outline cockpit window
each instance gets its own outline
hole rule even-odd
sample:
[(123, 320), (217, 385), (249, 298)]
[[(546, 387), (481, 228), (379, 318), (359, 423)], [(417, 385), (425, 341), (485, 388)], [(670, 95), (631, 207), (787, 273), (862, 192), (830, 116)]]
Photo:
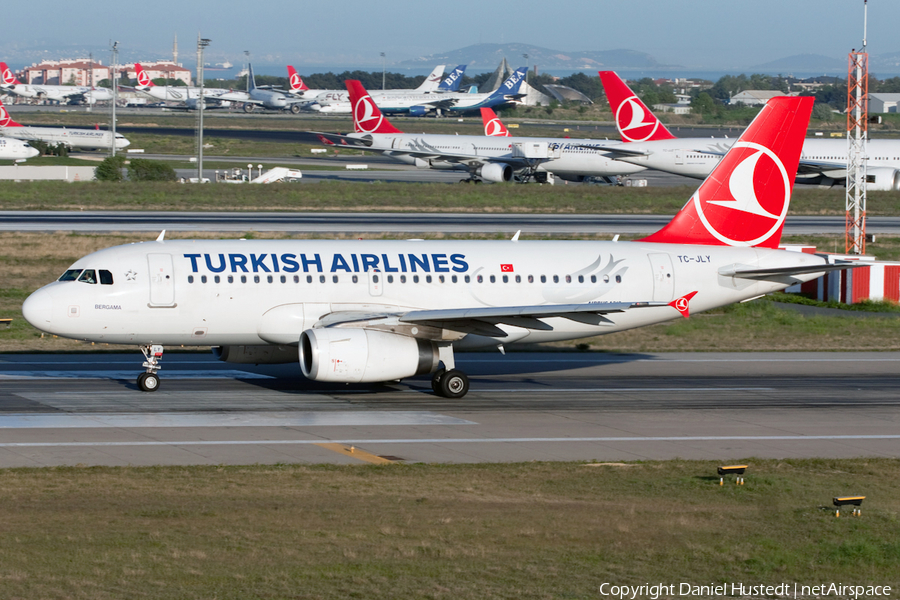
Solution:
[(81, 273), (83, 271), (80, 269), (70, 269), (65, 272), (57, 281), (75, 281)]
[(100, 270), (99, 272), (100, 284), (105, 285), (113, 285), (113, 277), (111, 272), (107, 270)]
[(90, 269), (84, 271), (78, 279), (79, 282), (83, 282), (91, 284), (96, 284), (97, 282), (95, 271)]

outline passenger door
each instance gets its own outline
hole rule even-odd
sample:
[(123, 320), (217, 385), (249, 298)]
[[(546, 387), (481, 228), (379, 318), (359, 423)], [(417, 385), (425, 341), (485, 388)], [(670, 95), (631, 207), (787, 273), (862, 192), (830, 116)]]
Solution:
[(653, 253), (648, 255), (650, 261), (653, 277), (653, 294), (652, 301), (657, 302), (669, 302), (673, 300), (674, 294), (674, 276), (671, 258), (668, 254), (662, 253)]
[(151, 253), (148, 257), (148, 262), (150, 281), (150, 290), (149, 307), (176, 307), (175, 300), (174, 274), (171, 254)]

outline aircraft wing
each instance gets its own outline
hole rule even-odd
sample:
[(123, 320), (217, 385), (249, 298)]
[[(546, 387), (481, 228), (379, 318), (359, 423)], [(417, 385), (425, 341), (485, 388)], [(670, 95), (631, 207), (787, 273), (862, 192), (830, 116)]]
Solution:
[(347, 146), (368, 147), (372, 145), (372, 140), (369, 138), (354, 137), (340, 134), (320, 132), (308, 132), (313, 135), (315, 135), (324, 145), (340, 145)]
[(736, 265), (722, 268), (718, 271), (719, 275), (747, 279), (757, 279), (762, 280), (789, 276), (832, 271), (858, 267), (871, 266), (873, 262), (855, 261), (837, 261), (832, 264), (808, 265), (801, 266), (766, 268), (758, 268)]
[(798, 166), (798, 175), (813, 175), (822, 173), (828, 171), (846, 171), (847, 167), (846, 163), (840, 163), (821, 161), (814, 161), (801, 159)]
[(581, 323), (597, 325), (609, 321), (603, 315), (613, 313), (619, 313), (638, 308), (670, 306), (665, 302), (600, 302), (598, 303), (497, 307), (481, 307), (457, 309), (415, 310), (403, 313), (353, 312), (336, 312), (325, 316), (316, 326), (326, 327), (356, 323), (363, 327), (377, 325), (379, 321), (390, 320), (399, 323), (500, 338), (507, 337), (507, 333), (497, 326), (501, 324), (537, 330), (553, 330), (552, 326), (541, 320), (543, 318), (560, 317)]

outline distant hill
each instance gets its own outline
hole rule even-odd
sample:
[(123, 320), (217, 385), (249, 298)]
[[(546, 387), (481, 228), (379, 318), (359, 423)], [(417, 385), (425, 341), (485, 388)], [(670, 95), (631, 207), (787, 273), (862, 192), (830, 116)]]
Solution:
[(496, 68), (504, 56), (513, 68), (524, 65), (526, 61), (522, 55), (528, 54), (528, 66), (537, 65), (539, 69), (640, 69), (681, 68), (676, 65), (664, 65), (648, 54), (625, 49), (598, 51), (587, 51), (567, 52), (540, 47), (528, 44), (510, 43), (508, 44), (478, 44), (455, 50), (404, 61), (398, 64), (406, 66), (433, 65), (443, 63), (450, 65), (467, 64), (469, 68), (486, 69)]
[(794, 71), (803, 72), (819, 72), (826, 73), (847, 72), (847, 58), (840, 59), (816, 54), (798, 54), (762, 64), (749, 67), (748, 72), (764, 72), (768, 73), (779, 72), (786, 75)]

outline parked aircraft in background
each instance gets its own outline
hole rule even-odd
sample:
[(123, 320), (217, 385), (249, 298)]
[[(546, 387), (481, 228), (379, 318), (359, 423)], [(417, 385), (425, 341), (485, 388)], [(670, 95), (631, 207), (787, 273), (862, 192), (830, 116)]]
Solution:
[[(371, 96), (383, 114), (407, 114), (411, 116), (422, 116), (431, 112), (455, 112), (476, 111), (483, 107), (496, 107), (514, 103), (521, 97), (520, 90), (525, 81), (526, 67), (518, 69), (493, 92), (487, 93), (471, 93), (449, 92), (441, 94), (403, 93), (387, 93), (399, 91), (371, 92)], [(334, 112), (339, 105), (342, 111), (348, 112), (353, 101), (344, 96), (329, 98), (326, 94), (326, 98), (317, 98), (318, 109), (314, 104), (311, 108), (323, 112)]]
[[(201, 88), (189, 86), (156, 86), (139, 63), (134, 63), (138, 85), (134, 89), (158, 100), (170, 102), (178, 102), (183, 104), (188, 108), (194, 109), (198, 108), (198, 100), (200, 96)], [(209, 108), (218, 103), (214, 100), (219, 96), (230, 91), (225, 89), (204, 87), (202, 91), (206, 104), (203, 108)]]
[(0, 62), (0, 90), (6, 93), (28, 98), (34, 98), (50, 100), (60, 102), (67, 102), (71, 100), (82, 99), (91, 104), (97, 101), (112, 101), (112, 93), (110, 89), (86, 86), (29, 84), (23, 84), (15, 76), (5, 62)]
[[(665, 172), (701, 179), (708, 175), (735, 141), (727, 138), (678, 138), (669, 131), (615, 72), (602, 70), (599, 74), (624, 144), (613, 149), (610, 155), (618, 160)], [(845, 184), (848, 149), (846, 139), (806, 138), (798, 166), (797, 183), (819, 185)], [(867, 190), (900, 190), (900, 140), (886, 139), (867, 140)]]
[(22, 314), (36, 328), (55, 335), (95, 342), (138, 345), (147, 359), (137, 382), (142, 391), (157, 391), (164, 346), (212, 346), (221, 360), (239, 363), (298, 363), (303, 374), (312, 380), (343, 383), (386, 382), (432, 373), (432, 390), (445, 397), (460, 398), (470, 389), (467, 375), (455, 367), (454, 350), (581, 338), (654, 324), (760, 296), (853, 264), (830, 264), (828, 257), (778, 249), (802, 143), (813, 102), (811, 98), (778, 98), (771, 100), (685, 206), (661, 231), (639, 241), (518, 241), (518, 234), (510, 241), (180, 240), (145, 242), (104, 249), (79, 259), (56, 281), (36, 291), (23, 303)]
[(305, 106), (310, 104), (311, 100), (273, 89), (260, 88), (256, 86), (252, 64), (248, 64), (248, 70), (247, 91), (227, 91), (217, 96), (215, 100), (237, 102), (242, 103), (244, 112), (251, 112), (257, 107), (262, 107), (271, 110), (283, 110), (287, 109), (296, 114)]
[[(13, 160), (19, 162), (39, 155), (40, 153), (37, 149), (31, 146), (27, 142), (17, 139), (0, 137), (0, 160)], [(5, 114), (5, 108), (0, 107), (0, 115)], [(2, 135), (2, 130), (0, 130), (0, 135)]]
[[(63, 144), (69, 148), (94, 149), (111, 149), (113, 139), (112, 132), (98, 129), (79, 129), (48, 127), (37, 127), (23, 126), (12, 119), (2, 102), (0, 102), (0, 136), (26, 141), (39, 141), (51, 144)], [(120, 149), (130, 146), (130, 141), (120, 134), (115, 135), (115, 148)]]

